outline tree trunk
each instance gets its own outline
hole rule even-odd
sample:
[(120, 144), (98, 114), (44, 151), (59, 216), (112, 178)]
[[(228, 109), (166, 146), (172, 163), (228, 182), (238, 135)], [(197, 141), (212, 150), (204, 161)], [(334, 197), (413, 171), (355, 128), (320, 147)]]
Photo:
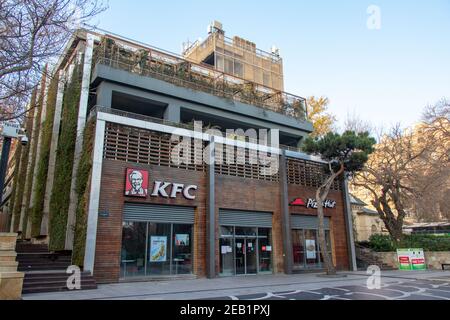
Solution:
[(329, 253), (325, 238), (324, 217), (324, 213), (323, 204), (327, 197), (330, 189), (336, 177), (337, 177), (344, 172), (344, 167), (341, 163), (341, 169), (337, 172), (332, 172), (332, 175), (326, 180), (324, 184), (317, 189), (316, 194), (316, 200), (318, 203), (318, 219), (319, 223), (318, 234), (320, 252), (322, 255), (327, 275), (336, 275), (336, 269), (333, 263), (332, 258)]

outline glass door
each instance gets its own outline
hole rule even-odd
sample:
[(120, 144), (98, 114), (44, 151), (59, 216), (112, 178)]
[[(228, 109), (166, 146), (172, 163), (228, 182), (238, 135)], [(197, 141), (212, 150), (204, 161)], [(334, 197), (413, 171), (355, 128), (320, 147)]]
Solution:
[(246, 274), (256, 274), (257, 272), (257, 243), (256, 238), (247, 238), (245, 239), (246, 255), (245, 264), (246, 270)]
[(246, 243), (245, 238), (235, 238), (235, 259), (236, 271), (236, 275), (245, 274), (246, 272), (245, 264), (246, 254), (247, 253), (246, 248)]
[(221, 237), (219, 242), (220, 244), (220, 274), (224, 276), (227, 276), (234, 275), (235, 271), (234, 255), (233, 244), (233, 238), (232, 236), (230, 237)]

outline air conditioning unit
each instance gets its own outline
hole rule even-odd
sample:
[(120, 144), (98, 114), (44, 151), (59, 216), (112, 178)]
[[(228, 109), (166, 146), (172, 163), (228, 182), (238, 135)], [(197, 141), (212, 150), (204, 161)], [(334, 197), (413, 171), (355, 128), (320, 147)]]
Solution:
[(271, 48), (271, 53), (277, 56), (278, 56), (280, 55), (279, 48), (277, 48), (274, 44)]

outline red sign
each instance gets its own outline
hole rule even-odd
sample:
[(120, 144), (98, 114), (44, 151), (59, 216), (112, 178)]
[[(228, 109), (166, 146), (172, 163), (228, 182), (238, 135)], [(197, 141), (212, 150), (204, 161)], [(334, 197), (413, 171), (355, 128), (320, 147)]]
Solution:
[(300, 198), (297, 198), (293, 200), (290, 204), (292, 206), (306, 206), (305, 202)]
[(137, 169), (127, 168), (126, 173), (125, 196), (142, 197), (146, 197), (148, 193), (148, 175), (149, 177), (148, 171), (144, 170)]

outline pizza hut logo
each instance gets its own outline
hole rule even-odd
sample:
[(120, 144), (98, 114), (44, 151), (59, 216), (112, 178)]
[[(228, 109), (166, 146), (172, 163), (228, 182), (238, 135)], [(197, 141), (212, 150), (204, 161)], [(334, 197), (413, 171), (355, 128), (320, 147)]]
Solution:
[[(311, 208), (316, 209), (318, 208), (318, 204), (316, 200), (311, 198), (308, 198), (306, 202), (302, 199), (300, 198), (296, 198), (289, 204), (292, 206), (304, 206), (307, 208)], [(326, 199), (323, 204), (323, 207), (326, 208), (335, 208), (336, 206), (336, 201), (328, 199)]]

